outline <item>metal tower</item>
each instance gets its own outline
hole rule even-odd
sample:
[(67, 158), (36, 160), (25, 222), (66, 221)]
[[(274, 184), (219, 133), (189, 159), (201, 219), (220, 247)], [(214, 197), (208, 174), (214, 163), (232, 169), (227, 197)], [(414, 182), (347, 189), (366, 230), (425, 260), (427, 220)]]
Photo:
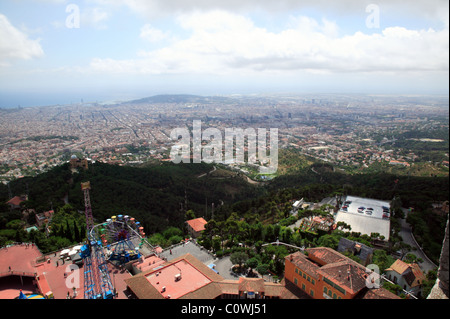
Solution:
[(86, 222), (87, 243), (82, 248), (81, 255), (84, 260), (84, 299), (111, 299), (114, 297), (113, 288), (108, 270), (101, 240), (96, 237), (93, 231), (94, 225), (89, 193), (90, 187), (90, 182), (81, 183), (81, 187), (84, 194)]

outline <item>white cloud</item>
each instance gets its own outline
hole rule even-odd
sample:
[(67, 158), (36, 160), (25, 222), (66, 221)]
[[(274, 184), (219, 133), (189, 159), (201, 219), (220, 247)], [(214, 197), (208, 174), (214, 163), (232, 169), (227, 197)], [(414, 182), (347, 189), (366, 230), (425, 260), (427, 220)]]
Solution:
[(366, 16), (365, 10), (368, 5), (375, 4), (380, 7), (385, 14), (389, 12), (396, 15), (400, 15), (404, 14), (409, 16), (426, 17), (430, 19), (442, 18), (442, 11), (447, 13), (443, 18), (448, 20), (448, 11), (449, 5), (448, 0), (418, 0), (405, 2), (404, 0), (322, 0), (224, 0), (153, 0), (90, 0), (100, 4), (117, 5), (125, 5), (138, 14), (153, 18), (169, 14), (189, 13), (197, 11), (225, 10), (240, 13), (258, 10), (265, 11), (270, 13), (285, 12), (291, 12), (294, 10), (301, 10), (312, 8), (316, 9), (324, 13), (336, 13), (341, 15), (358, 14)]
[(107, 28), (106, 21), (109, 17), (109, 14), (101, 8), (96, 7), (94, 8), (87, 8), (81, 11), (81, 26), (94, 27), (92, 28), (101, 29), (105, 29)]
[(141, 28), (140, 33), (140, 38), (150, 42), (158, 42), (168, 38), (169, 34), (169, 32), (164, 32), (158, 29), (153, 27), (149, 24), (146, 24)]
[(27, 60), (34, 58), (43, 57), (44, 52), (40, 44), (40, 39), (35, 40), (29, 39), (28, 35), (13, 26), (5, 15), (0, 14), (0, 66), (9, 65), (13, 61), (18, 59)]
[[(282, 73), (291, 74), (300, 71), (319, 73), (334, 72), (365, 72), (448, 71), (448, 28), (443, 30), (411, 30), (401, 27), (385, 28), (378, 33), (368, 34), (357, 32), (351, 35), (339, 36), (339, 27), (333, 22), (325, 20), (320, 22), (308, 17), (295, 17), (290, 20), (287, 27), (276, 33), (257, 26), (249, 17), (220, 10), (180, 14), (177, 20), (180, 26), (190, 33), (186, 38), (175, 41), (163, 48), (139, 54), (139, 58), (126, 60), (94, 59), (90, 66), (95, 70), (105, 72), (118, 72), (148, 74), (176, 73), (211, 74), (278, 74)], [(163, 37), (161, 31), (148, 26), (143, 28), (141, 36), (147, 33), (150, 38), (157, 39)]]

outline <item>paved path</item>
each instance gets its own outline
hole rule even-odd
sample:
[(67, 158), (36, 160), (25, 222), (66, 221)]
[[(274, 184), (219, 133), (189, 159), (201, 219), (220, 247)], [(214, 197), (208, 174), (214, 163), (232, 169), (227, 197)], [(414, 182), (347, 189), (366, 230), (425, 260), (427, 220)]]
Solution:
[(400, 235), (405, 243), (417, 249), (410, 252), (423, 260), (424, 261), (418, 264), (425, 273), (438, 267), (427, 257), (413, 237), (412, 230), (411, 226), (406, 222), (406, 218), (408, 213), (408, 209), (402, 208), (405, 214), (405, 219), (400, 219), (401, 225)]
[(226, 256), (224, 257), (219, 259), (214, 262), (215, 266), (216, 264), (216, 269), (219, 273), (224, 279), (237, 279), (238, 277), (236, 274), (232, 273), (231, 268), (233, 264), (232, 263), (230, 259), (230, 256)]
[(181, 256), (187, 253), (189, 253), (194, 256), (198, 259), (204, 264), (208, 265), (214, 261), (214, 256), (210, 254), (207, 250), (203, 249), (193, 242), (189, 240), (189, 242), (182, 244), (177, 245), (170, 248), (165, 249), (160, 255), (160, 257), (165, 257), (169, 261), (176, 258)]
[(185, 254), (189, 253), (199, 259), (204, 265), (216, 264), (215, 270), (225, 279), (236, 279), (239, 277), (230, 271), (233, 264), (230, 260), (230, 256), (226, 256), (220, 259), (214, 258), (214, 256), (206, 250), (201, 248), (193, 242), (191, 241), (186, 243), (174, 246), (174, 247), (165, 249), (160, 255), (160, 257), (165, 257), (169, 261)]

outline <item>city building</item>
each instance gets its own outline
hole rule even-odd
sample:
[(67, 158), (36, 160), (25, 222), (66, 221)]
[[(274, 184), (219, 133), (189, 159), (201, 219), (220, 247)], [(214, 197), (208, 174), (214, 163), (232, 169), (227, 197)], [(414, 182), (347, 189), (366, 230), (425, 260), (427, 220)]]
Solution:
[(15, 196), (8, 201), (7, 202), (11, 209), (20, 209), (21, 207), (21, 203), (29, 199), (27, 195), (22, 195), (20, 196)]
[(82, 168), (86, 170), (88, 169), (88, 159), (84, 158), (85, 159), (79, 159), (76, 155), (72, 155), (72, 156), (69, 162), (71, 167), (71, 169), (80, 168)]
[[(267, 281), (263, 278), (252, 278), (240, 277), (236, 279), (225, 279), (218, 273), (194, 256), (188, 253), (168, 261), (164, 258), (153, 253), (132, 262), (119, 269), (109, 262), (107, 267), (112, 275), (117, 299), (293, 299), (394, 299), (399, 297), (382, 288), (369, 289), (367, 283), (368, 274), (365, 267), (329, 248), (320, 247), (306, 250), (306, 254), (299, 252), (289, 255), (285, 259), (285, 278), (280, 282)], [(17, 282), (21, 283), (20, 288), (27, 293), (38, 293), (48, 298), (63, 299), (68, 298), (83, 299), (84, 277), (79, 277), (79, 286), (73, 290), (66, 287), (66, 277), (75, 275), (68, 266), (77, 261), (70, 257), (72, 251), (82, 246), (75, 246), (57, 253), (43, 255), (34, 244), (21, 244), (0, 249), (0, 287), (10, 287), (13, 279), (16, 283), (12, 286), (17, 287)], [(12, 299), (18, 295), (18, 289), (0, 290), (0, 298)], [(81, 263), (81, 275), (85, 269)], [(396, 264), (390, 267), (396, 269)]]
[(146, 271), (143, 271), (125, 280), (127, 287), (126, 291), (129, 298), (144, 299), (300, 299), (309, 299), (309, 297), (291, 283), (283, 281), (281, 283), (267, 282), (262, 278), (247, 278), (241, 277), (237, 280), (225, 279), (209, 267), (204, 264), (189, 253), (162, 264), (154, 260), (150, 262), (155, 266), (153, 267), (145, 267)]
[(427, 279), (417, 263), (408, 264), (399, 259), (397, 259), (385, 272), (387, 279), (400, 286), (404, 290), (411, 292), (413, 295), (418, 296), (421, 294), (422, 282)]
[(207, 222), (204, 218), (200, 217), (200, 218), (193, 219), (186, 221), (187, 226), (187, 230), (189, 234), (192, 238), (198, 238), (203, 230), (205, 229), (205, 224), (206, 226)]
[(365, 267), (336, 251), (330, 248), (324, 247), (306, 249), (306, 254), (302, 252), (298, 252), (288, 255), (285, 259), (285, 280), (294, 284), (314, 299), (397, 299), (399, 297), (382, 288), (369, 288), (376, 286), (367, 283), (369, 275)]
[(40, 227), (45, 224), (46, 225), (50, 222), (52, 217), (53, 217), (54, 211), (55, 210), (52, 210), (41, 213), (37, 213), (35, 216), (38, 227)]

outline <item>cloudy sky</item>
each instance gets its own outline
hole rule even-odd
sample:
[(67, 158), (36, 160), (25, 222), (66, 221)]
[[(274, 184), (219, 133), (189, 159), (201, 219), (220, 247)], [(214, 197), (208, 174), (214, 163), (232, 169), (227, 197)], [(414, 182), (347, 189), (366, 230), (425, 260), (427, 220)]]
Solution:
[(287, 93), (364, 93), (387, 94), (448, 94), (449, 58), (449, 2), (445, 0), (423, 0), (411, 1), (389, 0), (118, 0), (7, 0), (0, 2), (0, 107), (12, 107), (88, 101), (99, 101), (135, 98), (167, 93), (216, 94)]

